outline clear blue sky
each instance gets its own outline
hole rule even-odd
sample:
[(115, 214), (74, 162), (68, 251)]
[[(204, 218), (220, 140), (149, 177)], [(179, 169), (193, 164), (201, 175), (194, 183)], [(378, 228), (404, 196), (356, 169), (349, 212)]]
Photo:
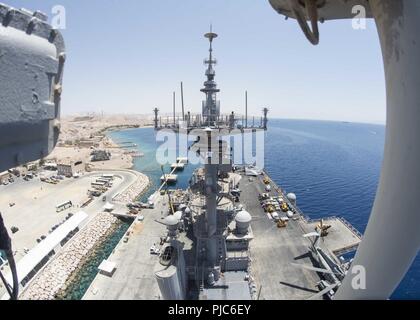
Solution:
[(196, 112), (200, 111), (203, 94), (199, 92), (204, 80), (203, 60), (207, 55), (208, 45), (202, 35), (209, 30), (210, 21), (219, 35), (214, 45), (215, 55), (219, 62), (216, 71), (216, 80), (221, 90), (220, 97), (223, 112), (231, 110), (242, 113), (244, 102), (244, 90), (249, 90), (249, 111), (260, 116), (262, 106), (270, 107), (272, 117), (354, 121), (381, 123), (385, 122), (385, 94), (383, 69), (380, 49), (374, 22), (369, 20), (366, 30), (353, 30), (349, 20), (327, 22), (321, 25), (321, 44), (316, 47), (311, 46), (301, 32), (295, 20), (286, 21), (272, 9), (267, 0), (181, 0), (146, 1), (142, 0), (88, 0), (83, 1), (65, 0), (48, 0), (14, 1), (2, 0), (8, 4), (19, 8), (38, 9), (50, 14), (53, 6), (58, 4), (65, 5), (67, 29), (63, 31), (66, 42), (68, 59), (65, 72), (63, 100), (63, 115), (92, 111), (110, 113), (151, 113), (151, 109), (157, 105), (164, 113), (172, 110), (172, 91), (179, 91), (179, 81), (184, 81), (186, 106)]

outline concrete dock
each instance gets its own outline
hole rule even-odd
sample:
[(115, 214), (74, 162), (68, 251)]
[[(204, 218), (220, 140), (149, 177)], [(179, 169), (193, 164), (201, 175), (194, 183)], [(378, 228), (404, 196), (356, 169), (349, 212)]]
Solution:
[(99, 273), (94, 280), (83, 298), (85, 300), (153, 300), (160, 299), (160, 292), (153, 272), (155, 265), (158, 260), (158, 256), (150, 254), (150, 249), (154, 244), (158, 245), (160, 241), (160, 237), (164, 235), (166, 227), (156, 222), (161, 220), (162, 213), (168, 210), (166, 197), (156, 195), (155, 209), (144, 209), (141, 213), (144, 217), (144, 221), (135, 221), (129, 231), (129, 236), (122, 239), (111, 255), (107, 260), (116, 263), (116, 269), (112, 277), (105, 275)]
[(185, 164), (183, 163), (175, 163), (171, 165), (171, 166), (172, 171), (174, 168), (177, 172), (178, 171), (184, 170), (185, 166)]
[[(21, 268), (21, 258), (26, 257), (30, 250), (35, 250), (44, 243), (37, 244), (37, 239), (47, 237), (53, 229), (62, 224), (70, 213), (75, 213), (81, 210), (81, 205), (87, 198), (87, 191), (91, 188), (90, 183), (100, 178), (106, 173), (114, 177), (112, 185), (103, 195), (111, 200), (117, 194), (124, 198), (130, 199), (132, 194), (141, 192), (148, 183), (148, 178), (140, 173), (129, 170), (112, 170), (106, 171), (87, 173), (77, 179), (64, 179), (58, 184), (48, 184), (35, 178), (29, 181), (24, 181), (20, 178), (12, 184), (0, 188), (8, 191), (0, 202), (0, 208), (5, 218), (7, 228), (14, 226), (19, 228), (18, 232), (11, 235), (17, 268)], [(80, 257), (76, 257), (80, 251), (85, 255), (84, 250), (71, 247), (73, 243), (77, 243), (77, 239), (87, 232), (87, 240), (82, 240), (83, 245), (96, 242), (93, 235), (100, 231), (98, 226), (93, 228), (91, 233), (87, 230), (102, 210), (104, 203), (100, 197), (92, 199), (88, 206), (83, 209), (87, 216), (85, 220), (79, 227), (80, 231), (69, 241), (65, 247), (55, 247), (55, 255), (50, 256), (45, 266), (38, 266), (30, 272), (31, 280), (28, 284), (26, 279), (19, 279), (26, 282), (25, 290), (31, 286), (44, 272), (50, 265), (58, 273), (53, 275), (58, 277), (63, 276), (62, 269), (72, 273), (73, 264), (77, 264)], [(66, 254), (72, 258), (66, 260), (71, 266), (56, 268), (58, 259), (62, 254)], [(60, 212), (56, 212), (56, 205), (65, 201), (71, 201), (74, 206)], [(114, 202), (114, 206), (120, 212), (127, 210), (125, 203)], [(5, 292), (5, 288), (0, 284), (0, 298)], [(2, 270), (6, 275), (9, 271), (8, 266), (3, 266)], [(12, 201), (17, 203), (12, 207), (7, 205)], [(41, 299), (46, 296), (40, 295)], [(54, 278), (46, 276), (49, 279)]]
[[(168, 184), (172, 183), (176, 183), (178, 178), (179, 177), (175, 174), (164, 174), (166, 175), (162, 175), (160, 180), (163, 182), (167, 181)], [(175, 168), (173, 172), (177, 169)]]
[[(42, 182), (37, 177), (29, 181), (25, 181), (21, 178), (17, 179), (14, 183), (7, 186), (0, 186), (0, 191), (3, 195), (0, 199), (0, 211), (2, 212), (8, 231), (13, 226), (19, 227), (19, 232), (11, 235), (15, 257), (18, 262), (25, 254), (25, 250), (29, 250), (33, 248), (37, 245), (37, 239), (44, 235), (48, 235), (50, 230), (53, 226), (62, 222), (66, 215), (80, 211), (81, 204), (87, 199), (87, 191), (92, 188), (90, 184), (104, 173), (115, 174), (115, 179), (113, 185), (104, 195), (111, 199), (115, 193), (124, 191), (134, 183), (139, 176), (135, 171), (121, 170), (110, 170), (106, 172), (101, 172), (87, 173), (77, 179), (66, 179), (55, 185)], [(83, 209), (91, 218), (102, 210), (104, 204), (100, 198), (95, 198), (93, 202), (87, 207)], [(59, 213), (56, 210), (56, 205), (71, 200), (74, 206)], [(120, 205), (116, 209), (125, 209), (125, 205)], [(10, 207), (9, 203), (15, 203), (15, 206)]]

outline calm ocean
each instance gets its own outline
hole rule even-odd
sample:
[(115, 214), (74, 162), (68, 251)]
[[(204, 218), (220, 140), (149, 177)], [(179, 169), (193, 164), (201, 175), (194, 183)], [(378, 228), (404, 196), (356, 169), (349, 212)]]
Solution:
[[(283, 120), (271, 120), (265, 141), (265, 166), (272, 179), (284, 189), (297, 194), (298, 205), (307, 216), (314, 218), (337, 215), (343, 216), (361, 232), (365, 230), (376, 192), (383, 155), (385, 127), (380, 125), (319, 121)], [(143, 128), (108, 133), (115, 142), (135, 142), (144, 156), (135, 160), (135, 169), (148, 175), (155, 186), (159, 185), (161, 173), (160, 165), (155, 160), (157, 145), (154, 130), (150, 128)], [(420, 257), (418, 257), (402, 283), (393, 295), (393, 299), (420, 299)], [(177, 188), (185, 188), (195, 167), (187, 166), (185, 170), (179, 177)], [(170, 170), (167, 166), (165, 172)]]

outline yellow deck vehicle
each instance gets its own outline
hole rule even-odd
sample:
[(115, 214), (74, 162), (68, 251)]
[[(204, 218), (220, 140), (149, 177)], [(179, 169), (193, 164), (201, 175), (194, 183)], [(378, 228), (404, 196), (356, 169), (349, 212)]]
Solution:
[(267, 208), (267, 212), (270, 213), (276, 212), (275, 211), (275, 207), (273, 205), (269, 205)]
[(280, 228), (286, 228), (287, 226), (287, 222), (282, 220), (279, 220), (277, 223), (277, 227)]

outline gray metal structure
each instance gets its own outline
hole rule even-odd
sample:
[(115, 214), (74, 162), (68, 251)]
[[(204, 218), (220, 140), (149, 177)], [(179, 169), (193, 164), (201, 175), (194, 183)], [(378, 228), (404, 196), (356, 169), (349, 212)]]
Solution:
[(264, 108), (263, 111), (263, 122), (262, 126), (264, 130), (267, 130), (268, 126), (268, 112), (269, 112), (268, 108)]
[(154, 126), (156, 130), (159, 126), (159, 117), (158, 119), (159, 110), (160, 109), (156, 108), (153, 110), (154, 114)]
[[(222, 192), (220, 182), (222, 176), (232, 172), (232, 166), (231, 151), (223, 138), (234, 130), (239, 129), (236, 133), (254, 132), (258, 130), (264, 130), (261, 126), (245, 128), (242, 122), (240, 127), (236, 125), (235, 115), (233, 111), (229, 116), (221, 117), (220, 110), (220, 104), (217, 98), (218, 89), (215, 80), (215, 74), (214, 66), (216, 62), (213, 56), (213, 40), (219, 36), (211, 31), (204, 36), (209, 40), (209, 57), (204, 61), (207, 66), (205, 75), (207, 79), (204, 83), (204, 88), (200, 90), (207, 96), (202, 104), (202, 113), (192, 122), (190, 112), (188, 112), (187, 125), (187, 133), (191, 132), (199, 138), (191, 147), (191, 151), (196, 153), (203, 159), (204, 167), (202, 181), (192, 184), (191, 188), (204, 199), (194, 219), (192, 228), (194, 236), (195, 254), (194, 266), (188, 266), (194, 269), (194, 281), (197, 287), (205, 287), (207, 291), (204, 295), (218, 295), (212, 289), (219, 279), (221, 270), (226, 270), (241, 266), (242, 270), (246, 269), (248, 261), (245, 257), (241, 260), (228, 258), (226, 239), (227, 220), (229, 214), (220, 209), (220, 201), (228, 196)], [(155, 275), (161, 285), (162, 283), (161, 273)], [(179, 124), (174, 123), (173, 127), (176, 131), (180, 130)], [(251, 240), (252, 236), (244, 235), (247, 239)], [(155, 119), (158, 112), (155, 108)], [(231, 242), (236, 240), (230, 238)], [(176, 273), (172, 272), (171, 277)], [(156, 128), (159, 130), (164, 128)]]
[(217, 62), (213, 57), (213, 51), (212, 44), (214, 39), (219, 36), (211, 31), (205, 35), (205, 37), (209, 39), (210, 44), (209, 53), (209, 59), (206, 59), (205, 62), (208, 66), (206, 73), (207, 80), (204, 84), (204, 88), (200, 91), (206, 94), (206, 99), (203, 103), (202, 110), (202, 114), (204, 121), (204, 125), (209, 126), (215, 126), (220, 114), (220, 103), (216, 97), (217, 93), (220, 92), (215, 81), (214, 82), (215, 75), (215, 71), (213, 67)]
[[(297, 19), (305, 34), (312, 43), (317, 44), (319, 40), (318, 21), (353, 18), (352, 8), (356, 5), (363, 5), (366, 10), (367, 17), (374, 17), (377, 27), (382, 49), (386, 80), (387, 102), (387, 130), (383, 166), (378, 190), (364, 238), (358, 250), (352, 266), (336, 295), (336, 299), (388, 299), (399, 284), (411, 265), (420, 248), (420, 234), (418, 226), (420, 222), (419, 205), (420, 179), (420, 144), (418, 140), (420, 136), (420, 93), (418, 89), (420, 82), (420, 35), (418, 31), (420, 26), (420, 2), (409, 0), (352, 0), (348, 1), (328, 0), (324, 1), (310, 0), (301, 1), (293, 0), (269, 0), (276, 12)], [(366, 288), (361, 288), (354, 285), (354, 281), (360, 273), (352, 272), (354, 267), (363, 267), (366, 273)], [(312, 29), (307, 25), (306, 20), (312, 21)]]
[(177, 93), (173, 92), (173, 125), (175, 128), (176, 124), (176, 94)]
[[(25, 9), (17, 9), (0, 3), (0, 147), (0, 172), (47, 156), (54, 148), (57, 142), (60, 131), (60, 109), (63, 73), (65, 60), (65, 48), (64, 41), (59, 31), (54, 29), (47, 21), (47, 16), (40, 11), (32, 12)], [(13, 281), (13, 288), (9, 288), (0, 270), (0, 278), (5, 283), (10, 299), (18, 299), (19, 281), (10, 237), (0, 214), (0, 249), (4, 250), (11, 270)]]
[[(200, 91), (206, 94), (206, 99), (203, 103), (202, 114), (205, 128), (201, 128), (203, 130), (200, 137), (202, 140), (193, 146), (200, 154), (204, 158), (205, 164), (205, 187), (203, 191), (205, 198), (205, 223), (198, 226), (196, 234), (198, 242), (198, 251), (206, 251), (206, 260), (198, 263), (204, 266), (202, 273), (210, 279), (216, 272), (216, 277), (221, 262), (219, 253), (223, 252), (224, 248), (221, 243), (221, 239), (223, 231), (218, 230), (218, 214), (217, 210), (218, 204), (217, 198), (219, 197), (220, 189), (218, 182), (219, 178), (220, 161), (223, 157), (223, 151), (220, 147), (220, 142), (221, 136), (217, 128), (210, 128), (216, 126), (220, 115), (220, 105), (216, 98), (216, 93), (220, 91), (214, 81), (215, 73), (213, 66), (216, 62), (213, 58), (213, 50), (212, 46), (213, 40), (219, 36), (211, 31), (204, 36), (209, 40), (210, 45), (209, 52), (209, 59), (204, 62), (209, 65), (206, 74), (207, 80), (204, 84), (205, 88)], [(200, 129), (200, 127), (195, 128)]]
[(182, 121), (183, 121), (187, 120), (185, 118), (185, 112), (184, 99), (184, 95), (183, 82), (181, 82), (181, 98), (182, 114)]
[[(181, 95), (182, 117), (183, 126), (186, 122), (187, 131), (193, 130), (200, 128), (210, 127), (220, 129), (243, 129), (252, 129), (253, 131), (261, 129), (267, 130), (268, 118), (267, 120), (268, 109), (264, 107), (263, 112), (264, 119), (259, 126), (255, 126), (255, 121), (252, 126), (248, 126), (248, 95), (246, 91), (245, 104), (245, 118), (239, 119), (235, 118), (234, 112), (228, 115), (221, 115), (220, 102), (217, 98), (217, 93), (220, 92), (215, 81), (215, 77), (216, 73), (214, 67), (217, 63), (213, 56), (213, 41), (219, 36), (213, 32), (211, 26), (210, 32), (205, 34), (205, 38), (209, 40), (210, 45), (209, 50), (209, 57), (203, 61), (207, 67), (205, 74), (207, 79), (204, 83), (204, 88), (201, 89), (201, 92), (205, 93), (206, 97), (202, 102), (201, 114), (193, 116), (189, 110), (185, 115), (184, 96), (184, 88), (181, 81)], [(155, 130), (170, 129), (179, 130), (180, 125), (179, 120), (176, 116), (176, 107), (175, 92), (173, 92), (173, 119), (172, 124), (168, 116), (165, 125), (160, 124), (156, 126), (159, 111), (156, 107), (153, 111), (155, 118)]]
[(65, 46), (61, 33), (48, 24), (46, 15), (40, 12), (31, 12), (27, 10), (19, 10), (0, 3), (0, 111), (2, 115), (0, 119), (0, 171), (12, 168), (46, 156), (51, 152), (57, 143), (60, 130), (60, 121), (59, 123), (63, 72), (65, 60)]
[(248, 126), (248, 91), (246, 91), (245, 94), (245, 128), (249, 127)]

